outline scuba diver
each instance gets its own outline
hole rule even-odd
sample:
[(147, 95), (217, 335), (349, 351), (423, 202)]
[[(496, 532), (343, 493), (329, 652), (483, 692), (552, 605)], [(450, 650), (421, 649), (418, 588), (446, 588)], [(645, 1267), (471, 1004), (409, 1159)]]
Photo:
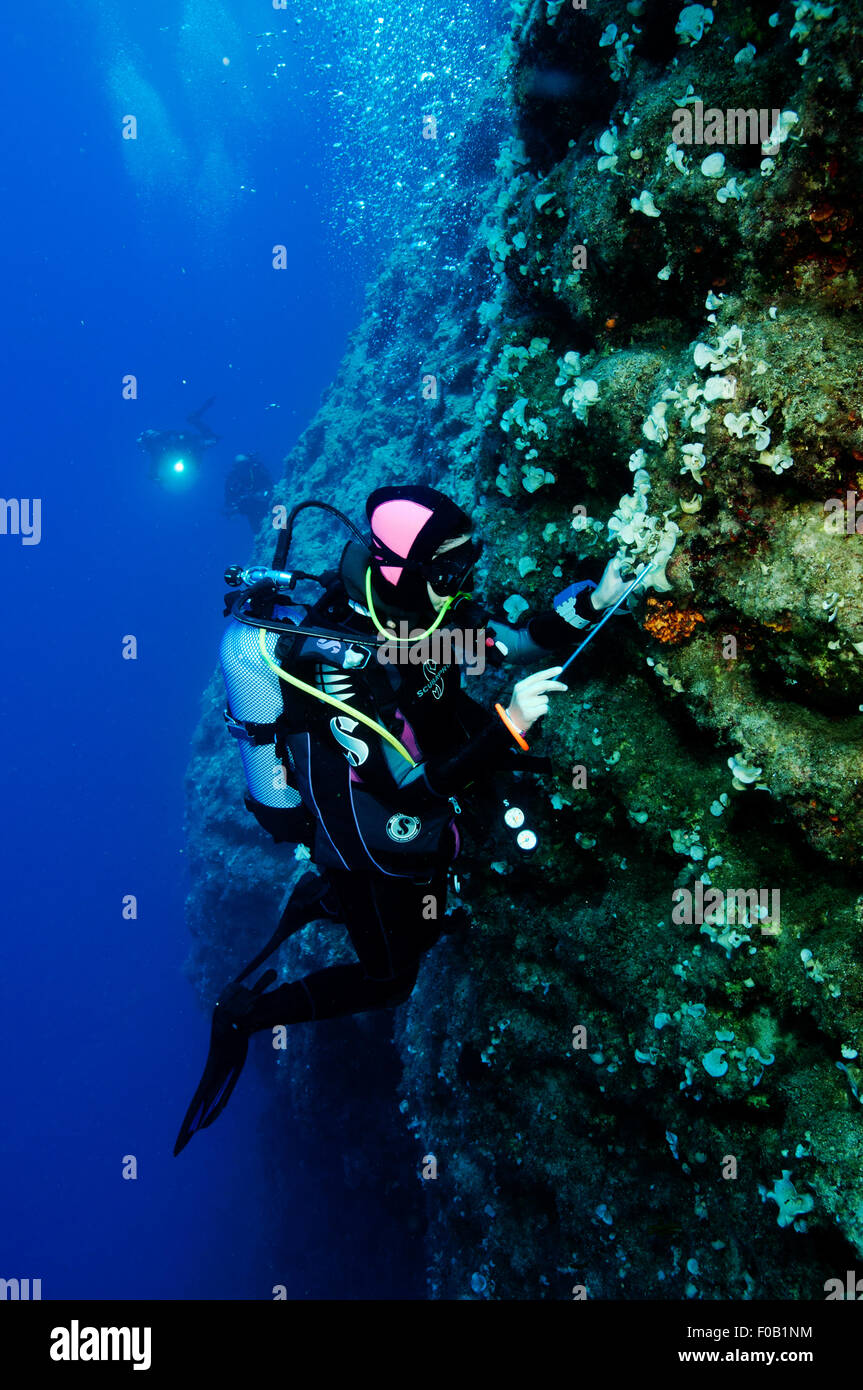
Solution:
[(246, 517), (255, 531), (269, 511), (273, 490), (273, 478), (257, 454), (236, 454), (233, 466), (226, 477), (224, 495), (226, 515), (238, 514)]
[(213, 396), (204, 405), (187, 417), (187, 422), (195, 427), (197, 434), (187, 432), (144, 430), (137, 440), (139, 447), (149, 456), (149, 478), (162, 485), (176, 485), (194, 480), (200, 467), (201, 457), (206, 450), (216, 444), (220, 438), (202, 418), (215, 401)]
[[(240, 590), (226, 597), (228, 623), (220, 653), (228, 698), (225, 721), (239, 745), (249, 790), (245, 804), (277, 843), (309, 843), (318, 873), (306, 872), (295, 885), (271, 940), (220, 997), (214, 1009), (208, 1062), (175, 1144), (175, 1154), (222, 1112), (240, 1075), (253, 1032), (393, 1007), (410, 997), (422, 957), (444, 932), (447, 874), (459, 850), (458, 796), (499, 769), (547, 771), (550, 762), (530, 757), (526, 737), (549, 708), (549, 696), (566, 690), (558, 665), (547, 666), (516, 682), (506, 706), (482, 707), (463, 691), (457, 662), (423, 658), (443, 655), (430, 640), (445, 624), (479, 632), (488, 664), (545, 660), (602, 624), (629, 591), (615, 558), (598, 580), (581, 579), (556, 597), (554, 610), (535, 615), (521, 628), (492, 618), (463, 591), (482, 550), (468, 515), (445, 495), (424, 485), (379, 488), (367, 499), (368, 538), (329, 503), (305, 501), (293, 509), (276, 547), (273, 569), (228, 570), (225, 580)], [(243, 984), (284, 940), (314, 920), (343, 923), (358, 960), (328, 967), (271, 990), (277, 971), (270, 969), (249, 988)], [(353, 531), (336, 570), (319, 577), (285, 570), (295, 516), (310, 505), (332, 512)], [(294, 605), (291, 592), (299, 579), (315, 579), (325, 592), (310, 608)], [(382, 642), (400, 655), (383, 661)]]

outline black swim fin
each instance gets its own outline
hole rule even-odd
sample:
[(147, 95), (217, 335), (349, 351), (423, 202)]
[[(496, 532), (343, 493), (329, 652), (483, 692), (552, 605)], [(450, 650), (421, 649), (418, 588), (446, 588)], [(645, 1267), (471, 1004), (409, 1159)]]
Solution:
[(247, 1055), (249, 1034), (242, 1021), (250, 1011), (258, 995), (276, 980), (278, 972), (269, 969), (250, 991), (234, 983), (217, 1003), (214, 1009), (209, 1052), (203, 1075), (184, 1119), (173, 1150), (175, 1157), (182, 1151), (196, 1132), (210, 1126), (224, 1110), (243, 1069)]
[(266, 945), (242, 971), (223, 995), (214, 1009), (209, 1052), (204, 1072), (180, 1130), (174, 1149), (175, 1157), (186, 1146), (194, 1133), (212, 1124), (226, 1106), (242, 1070), (247, 1054), (249, 1030), (243, 1023), (255, 1005), (257, 998), (278, 977), (275, 970), (268, 970), (250, 990), (242, 987), (241, 982), (256, 970), (283, 941), (310, 922), (322, 918), (334, 919), (338, 914), (338, 905), (325, 879), (310, 871), (301, 876), (293, 888), (274, 934)]
[(205, 438), (216, 440), (220, 438), (203, 419), (204, 414), (208, 411), (215, 401), (216, 397), (212, 396), (198, 410), (191, 413), (186, 417), (188, 423), (194, 425), (201, 435)]

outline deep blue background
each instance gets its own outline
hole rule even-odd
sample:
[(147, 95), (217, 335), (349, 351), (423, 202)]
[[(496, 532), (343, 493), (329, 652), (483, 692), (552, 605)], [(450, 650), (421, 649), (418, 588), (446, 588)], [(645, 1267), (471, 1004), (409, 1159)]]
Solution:
[[(267, 1149), (255, 1133), (271, 1097), (251, 1068), (221, 1121), (177, 1161), (171, 1146), (203, 1061), (208, 1025), (184, 976), (183, 775), (202, 690), (216, 662), (224, 564), (247, 558), (248, 524), (221, 515), (222, 482), (234, 452), (259, 448), (274, 471), (314, 412), (361, 311), (364, 287), (387, 248), (379, 233), (385, 191), (361, 186), (371, 167), (385, 168), (400, 131), (398, 111), (381, 102), (368, 119), (380, 122), (378, 154), (356, 159), (356, 188), (346, 186), (345, 115), (328, 90), (369, 76), (361, 56), (345, 54), (344, 7), (305, 7), (302, 39), (256, 41), (250, 35), (292, 23), (260, 3), (148, 4), (21, 11), (5, 21), (0, 255), (3, 271), (3, 497), (42, 498), (42, 544), (0, 535), (0, 578), (4, 597), (2, 707), (5, 816), (2, 841), (3, 963), (0, 973), (0, 1276), (42, 1278), (44, 1297), (268, 1298), (273, 1282), (286, 1282), (290, 1296), (350, 1296), (338, 1277), (338, 1233), (307, 1230), (301, 1189), (290, 1221), (273, 1208)], [(210, 422), (223, 438), (195, 489), (172, 496), (150, 483), (134, 440), (144, 427), (171, 428), (214, 393)], [(383, 1246), (371, 1252), (363, 1296), (394, 1292)], [(288, 245), (289, 268), (275, 274), (269, 256), (276, 241)], [(138, 142), (120, 140), (120, 117), (139, 114)], [(138, 895), (138, 920), (122, 920), (121, 898)], [(327, 46), (336, 71), (329, 87), (318, 83)], [(121, 378), (136, 375), (139, 399), (122, 401)], [(125, 634), (138, 638), (138, 660), (120, 659)], [(120, 1176), (125, 1154), (138, 1157), (137, 1182)], [(354, 195), (378, 199), (375, 207), (344, 213)], [(402, 160), (402, 179), (424, 175)], [(278, 1162), (291, 1167), (290, 1138)]]

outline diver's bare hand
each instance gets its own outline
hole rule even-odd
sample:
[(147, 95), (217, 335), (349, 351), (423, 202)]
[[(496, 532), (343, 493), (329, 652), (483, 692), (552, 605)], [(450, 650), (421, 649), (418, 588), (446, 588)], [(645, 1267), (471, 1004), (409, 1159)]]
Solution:
[(548, 712), (548, 692), (565, 692), (569, 686), (553, 679), (564, 668), (557, 666), (535, 673), (523, 679), (515, 685), (510, 703), (506, 710), (507, 716), (521, 733), (526, 733), (537, 720)]

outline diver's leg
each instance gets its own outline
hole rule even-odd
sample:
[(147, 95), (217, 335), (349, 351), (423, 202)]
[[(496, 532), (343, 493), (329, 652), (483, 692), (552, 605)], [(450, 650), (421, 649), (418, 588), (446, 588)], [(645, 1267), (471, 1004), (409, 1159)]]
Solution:
[(203, 1075), (188, 1110), (176, 1142), (174, 1154), (181, 1152), (195, 1132), (210, 1125), (221, 1113), (229, 1099), (242, 1071), (246, 1058), (250, 1033), (256, 1029), (252, 1022), (256, 1001), (277, 977), (275, 970), (268, 970), (250, 990), (239, 983), (260, 966), (281, 942), (310, 922), (338, 911), (335, 899), (325, 878), (309, 872), (299, 879), (287, 901), (275, 933), (264, 948), (223, 993), (214, 1008), (209, 1051)]
[[(377, 875), (330, 873), (329, 882), (359, 960), (356, 964), (335, 965), (257, 997), (244, 1021), (250, 1032), (283, 1024), (319, 1020), (395, 1006), (409, 997), (417, 976), (420, 957), (441, 935), (436, 913), (442, 917), (446, 891), (446, 875), (443, 871), (429, 884), (416, 884), (409, 880), (385, 879)], [(429, 916), (434, 902), (435, 917)]]
[(377, 980), (369, 977), (360, 963), (338, 965), (326, 968), (270, 992), (258, 995), (243, 1023), (249, 1032), (255, 1032), (281, 1025), (317, 1021), (394, 1007), (408, 999), (415, 983), (419, 964), (418, 959), (412, 966), (386, 980)]
[[(173, 1153), (178, 1154), (197, 1130), (209, 1126), (224, 1109), (245, 1063), (249, 1034), (279, 1025), (320, 1020), (393, 1007), (407, 1000), (415, 984), (421, 955), (439, 937), (446, 892), (445, 870), (428, 884), (356, 874), (328, 875), (328, 882), (308, 873), (300, 880), (286, 907), (279, 929), (286, 936), (320, 914), (342, 916), (360, 960), (356, 963), (333, 966), (265, 993), (277, 974), (270, 969), (249, 989), (239, 982), (256, 967), (252, 963), (221, 997), (214, 1011), (210, 1051), (204, 1073), (181, 1128)], [(265, 959), (270, 947), (257, 960)]]
[(339, 905), (339, 920), (344, 921), (358, 958), (371, 978), (390, 979), (414, 963), (438, 941), (441, 934), (447, 893), (447, 868), (442, 868), (426, 883), (374, 874), (331, 872), (329, 878), (333, 898)]
[(338, 909), (335, 897), (327, 879), (309, 871), (298, 880), (284, 908), (275, 932), (266, 945), (232, 982), (238, 984), (256, 970), (282, 942), (311, 922), (322, 917), (337, 917)]

